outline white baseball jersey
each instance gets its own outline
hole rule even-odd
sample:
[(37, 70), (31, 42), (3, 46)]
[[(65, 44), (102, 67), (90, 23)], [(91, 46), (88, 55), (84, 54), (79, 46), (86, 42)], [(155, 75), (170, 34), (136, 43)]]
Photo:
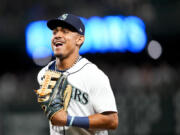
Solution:
[[(81, 58), (73, 67), (62, 73), (68, 75), (68, 82), (73, 85), (76, 89), (73, 89), (72, 94), (71, 100), (68, 107), (68, 115), (73, 116), (87, 116), (108, 111), (117, 112), (117, 109), (113, 92), (112, 91), (108, 77), (94, 64), (89, 61), (85, 58)], [(106, 130), (101, 131), (89, 130), (72, 126), (68, 127), (67, 126), (63, 127), (57, 126), (53, 126), (50, 121), (49, 123), (50, 127), (50, 135), (64, 135), (65, 131), (65, 135), (108, 135), (108, 131)], [(52, 69), (53, 62), (55, 66), (55, 61), (52, 61), (38, 73), (38, 80), (39, 84), (42, 80), (41, 79), (46, 69)]]

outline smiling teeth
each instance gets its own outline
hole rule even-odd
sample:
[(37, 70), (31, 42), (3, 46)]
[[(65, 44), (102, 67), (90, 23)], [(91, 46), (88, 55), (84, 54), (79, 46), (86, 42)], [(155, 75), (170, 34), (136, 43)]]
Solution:
[(56, 43), (54, 44), (56, 45), (64, 45), (62, 43), (58, 42)]

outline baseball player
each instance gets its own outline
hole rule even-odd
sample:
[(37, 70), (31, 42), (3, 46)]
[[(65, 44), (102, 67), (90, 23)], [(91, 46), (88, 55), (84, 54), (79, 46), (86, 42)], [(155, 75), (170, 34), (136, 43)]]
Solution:
[[(38, 73), (38, 81), (41, 87), (36, 92), (38, 96), (38, 101), (40, 104), (49, 120), (50, 132), (51, 135), (108, 135), (108, 130), (116, 129), (118, 125), (118, 117), (116, 104), (115, 100), (110, 84), (108, 77), (94, 64), (85, 58), (79, 55), (79, 50), (85, 39), (84, 32), (85, 34), (85, 29), (84, 25), (78, 17), (72, 14), (64, 14), (59, 17), (48, 21), (47, 24), (48, 28), (52, 30), (53, 34), (51, 44), (54, 55), (56, 59), (52, 61), (46, 66)], [(52, 87), (48, 86), (51, 84)]]

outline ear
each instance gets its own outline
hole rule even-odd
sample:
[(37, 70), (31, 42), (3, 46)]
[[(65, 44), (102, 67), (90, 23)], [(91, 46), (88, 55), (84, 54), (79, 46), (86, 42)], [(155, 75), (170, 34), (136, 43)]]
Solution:
[(76, 41), (78, 47), (79, 46), (80, 47), (83, 43), (85, 39), (84, 36), (80, 35), (79, 36)]

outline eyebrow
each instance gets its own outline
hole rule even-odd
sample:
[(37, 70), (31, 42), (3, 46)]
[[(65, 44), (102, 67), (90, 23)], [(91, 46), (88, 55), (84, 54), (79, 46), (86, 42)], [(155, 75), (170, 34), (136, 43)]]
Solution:
[[(62, 28), (59, 30), (66, 30), (77, 34), (80, 35), (75, 29), (72, 29), (59, 26), (60, 27)], [(53, 31), (59, 31), (58, 28), (58, 27), (55, 28), (51, 31), (55, 32)]]
[[(61, 30), (65, 30), (64, 29), (70, 30), (67, 28), (61, 27)], [(56, 28), (52, 29), (55, 30), (59, 30), (57, 26)]]
[(77, 31), (73, 26), (65, 24), (60, 25), (62, 26), (58, 26), (54, 29), (57, 29), (57, 27), (60, 27), (64, 29), (67, 29), (73, 32), (77, 32)]

